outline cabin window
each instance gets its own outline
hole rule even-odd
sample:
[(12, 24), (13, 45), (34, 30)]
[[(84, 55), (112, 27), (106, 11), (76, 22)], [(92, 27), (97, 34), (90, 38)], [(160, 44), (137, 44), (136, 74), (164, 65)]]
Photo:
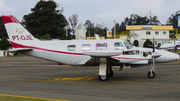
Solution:
[(146, 35), (151, 35), (151, 32), (150, 31), (146, 31)]
[(107, 48), (107, 43), (97, 43), (96, 45), (96, 49), (99, 50), (106, 50)]
[(67, 48), (68, 51), (75, 51), (76, 47), (75, 45), (68, 45)]
[(122, 43), (120, 42), (115, 42), (114, 45), (114, 49), (116, 50), (120, 50), (124, 49), (124, 47)]
[(91, 49), (91, 45), (89, 44), (83, 44), (82, 46), (82, 50), (85, 51), (89, 51)]

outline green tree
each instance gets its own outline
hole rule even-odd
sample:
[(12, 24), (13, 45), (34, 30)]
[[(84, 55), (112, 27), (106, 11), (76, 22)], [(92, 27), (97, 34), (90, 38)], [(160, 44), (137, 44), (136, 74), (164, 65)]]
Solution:
[(148, 39), (144, 42), (143, 47), (153, 48), (152, 47), (153, 43)]
[(70, 36), (66, 36), (66, 34), (64, 34), (61, 38), (61, 40), (69, 40), (73, 38)]
[(47, 35), (44, 35), (43, 39), (46, 40), (51, 40), (51, 36), (50, 38), (49, 34), (45, 34)]
[(157, 25), (161, 24), (160, 21), (159, 21), (157, 16), (155, 15), (150, 11), (147, 15), (146, 13), (146, 17), (148, 18), (148, 23), (149, 21), (148, 25)]
[(90, 20), (86, 20), (85, 24), (83, 25), (87, 27), (85, 28), (88, 29), (92, 27), (94, 27), (94, 23), (90, 23), (92, 22)]
[(4, 38), (2, 37), (8, 38), (5, 27), (4, 28), (4, 24), (1, 17), (0, 18), (0, 38)]
[(11, 47), (11, 45), (9, 41), (5, 38), (1, 38), (0, 43), (0, 48), (1, 50), (5, 50)]
[[(158, 17), (153, 14), (152, 14), (151, 10), (147, 15), (143, 17), (136, 14), (131, 14), (130, 17), (126, 17), (124, 20), (124, 22), (123, 20), (119, 26), (116, 26), (116, 29), (118, 29), (118, 33), (122, 33), (121, 32), (126, 30), (126, 26), (129, 25), (157, 25), (161, 24), (159, 20), (158, 21)], [(112, 32), (114, 28), (113, 26), (112, 30)]]
[(139, 44), (138, 40), (134, 40), (134, 43), (133, 44), (138, 47), (139, 45)]
[(178, 17), (180, 14), (180, 10), (176, 11), (178, 12), (175, 12), (175, 14), (171, 14), (171, 15), (167, 20), (166, 25), (173, 25), (173, 28), (179, 28), (178, 25)]
[(45, 36), (43, 35), (49, 34), (51, 38), (58, 38), (62, 37), (65, 32), (65, 28), (67, 21), (65, 17), (64, 18), (63, 13), (62, 15), (63, 9), (60, 10), (58, 9), (59, 5), (55, 2), (52, 0), (47, 0), (49, 1), (44, 0), (40, 0), (35, 6), (35, 7), (31, 9), (31, 13), (28, 14), (23, 16), (22, 24), (35, 36), (39, 35), (41, 36)]
[(86, 20), (85, 24), (82, 25), (86, 26), (86, 31), (87, 29), (86, 34), (86, 36), (89, 37), (90, 36), (91, 37), (95, 37), (95, 34), (97, 34), (101, 37), (105, 37), (106, 39), (106, 35), (107, 27), (106, 27), (102, 24), (96, 24), (96, 26), (93, 22), (92, 24), (90, 20)]

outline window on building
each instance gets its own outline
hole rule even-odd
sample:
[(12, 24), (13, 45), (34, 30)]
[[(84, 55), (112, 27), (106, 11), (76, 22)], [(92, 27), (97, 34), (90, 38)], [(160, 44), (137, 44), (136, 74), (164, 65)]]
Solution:
[(159, 32), (157, 31), (156, 30), (155, 35), (159, 35)]
[(166, 34), (166, 31), (164, 31), (163, 34)]
[(68, 45), (67, 48), (68, 51), (75, 51), (76, 50), (76, 46), (74, 45)]
[(91, 49), (91, 45), (89, 44), (83, 44), (82, 46), (82, 50), (85, 51), (89, 51)]
[(114, 45), (114, 49), (116, 50), (120, 50), (124, 49), (124, 47), (122, 43), (120, 42), (115, 42)]
[(151, 32), (150, 31), (146, 31), (146, 35), (151, 35)]
[(107, 48), (107, 44), (105, 43), (97, 43), (96, 45), (96, 49), (99, 50), (106, 50)]

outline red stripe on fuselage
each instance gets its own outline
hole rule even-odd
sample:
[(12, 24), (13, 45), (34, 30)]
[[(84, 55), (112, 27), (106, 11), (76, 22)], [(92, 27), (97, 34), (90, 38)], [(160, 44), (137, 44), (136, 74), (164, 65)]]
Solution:
[(37, 47), (27, 46), (15, 43), (11, 41), (10, 41), (12, 45), (13, 48), (30, 48), (40, 50), (51, 52), (58, 53), (66, 54), (77, 55), (85, 55), (83, 54), (77, 53), (67, 52), (54, 50), (46, 49)]
[(138, 58), (134, 58), (122, 57), (112, 57), (110, 58), (119, 59), (125, 59), (130, 60), (128, 59), (137, 60), (149, 60), (147, 59)]
[(4, 24), (9, 23), (19, 23), (14, 16), (10, 15), (4, 16), (2, 14), (1, 18), (2, 17)]

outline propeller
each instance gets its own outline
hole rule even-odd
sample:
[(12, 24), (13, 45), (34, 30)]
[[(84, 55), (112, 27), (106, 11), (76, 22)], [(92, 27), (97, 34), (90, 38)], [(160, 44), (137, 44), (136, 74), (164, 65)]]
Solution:
[(153, 38), (153, 52), (155, 52), (155, 48), (154, 37)]
[[(155, 73), (155, 56), (152, 56), (153, 62), (153, 67), (152, 69)], [(152, 53), (155, 54), (155, 48), (154, 37), (153, 38), (153, 49)]]
[(148, 73), (148, 77), (150, 78), (154, 78), (155, 76), (155, 58), (161, 56), (161, 55), (155, 52), (154, 38), (153, 36), (153, 45), (152, 58), (152, 66), (150, 67), (150, 71)]

